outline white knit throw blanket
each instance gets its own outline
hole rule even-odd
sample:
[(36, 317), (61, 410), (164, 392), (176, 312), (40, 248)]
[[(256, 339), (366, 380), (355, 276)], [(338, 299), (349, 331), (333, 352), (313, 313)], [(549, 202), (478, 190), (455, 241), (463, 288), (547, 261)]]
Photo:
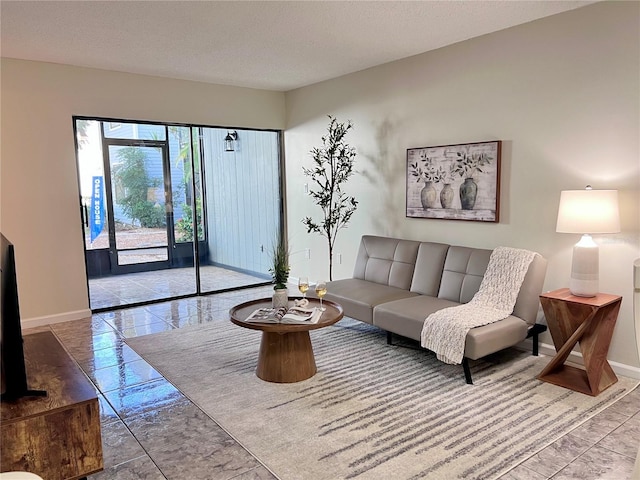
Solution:
[(421, 336), (421, 346), (437, 353), (437, 358), (445, 363), (460, 364), (463, 358), (467, 333), (472, 328), (496, 322), (507, 317), (512, 313), (521, 286), (530, 264), (536, 253), (531, 251), (506, 247), (498, 247), (493, 250), (484, 276), (478, 291), (469, 303), (440, 310), (428, 316), (424, 323)]

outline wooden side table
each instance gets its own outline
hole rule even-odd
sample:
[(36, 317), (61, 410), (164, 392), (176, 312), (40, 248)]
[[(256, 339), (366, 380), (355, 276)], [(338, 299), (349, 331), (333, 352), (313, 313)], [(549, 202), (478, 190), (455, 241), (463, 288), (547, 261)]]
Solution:
[[(540, 295), (540, 299), (557, 354), (536, 378), (544, 381), (590, 395), (596, 396), (618, 380), (607, 360), (607, 356), (613, 332), (622, 300), (621, 296), (600, 293), (593, 297), (580, 297), (572, 295), (567, 287)], [(564, 364), (573, 348), (578, 342), (584, 359), (584, 369), (570, 366)]]

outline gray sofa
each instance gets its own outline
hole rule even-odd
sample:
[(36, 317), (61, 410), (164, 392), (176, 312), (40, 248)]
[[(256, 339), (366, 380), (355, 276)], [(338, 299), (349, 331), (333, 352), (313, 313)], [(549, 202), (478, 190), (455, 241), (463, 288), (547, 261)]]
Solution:
[[(367, 235), (362, 237), (352, 278), (328, 282), (328, 292), (325, 298), (339, 303), (343, 306), (345, 315), (376, 326), (387, 332), (387, 342), (391, 343), (393, 333), (419, 341), (424, 321), (428, 315), (440, 309), (468, 302), (478, 290), (489, 261), (491, 250), (479, 249), (429, 242), (423, 242)], [(533, 354), (537, 355), (539, 333), (547, 329), (545, 325), (536, 324), (540, 296), (548, 262), (541, 256), (537, 254), (530, 265), (519, 293), (512, 315), (495, 323), (471, 329), (466, 338), (463, 366), (467, 383), (472, 383), (468, 359), (474, 360), (519, 343), (528, 337), (533, 337)]]

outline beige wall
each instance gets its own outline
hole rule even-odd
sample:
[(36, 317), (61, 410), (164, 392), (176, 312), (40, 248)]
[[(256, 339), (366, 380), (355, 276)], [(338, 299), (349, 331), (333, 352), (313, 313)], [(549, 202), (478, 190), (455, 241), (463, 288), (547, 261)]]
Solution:
[[(359, 236), (372, 233), (490, 248), (502, 244), (537, 250), (550, 260), (545, 290), (566, 286), (575, 236), (554, 233), (560, 190), (583, 188), (588, 182), (596, 188), (619, 189), (623, 230), (620, 234), (595, 237), (601, 248), (601, 290), (625, 296), (609, 358), (637, 368), (632, 315), (632, 261), (640, 255), (640, 126), (639, 3), (603, 3), (594, 5), (284, 94), (33, 62), (2, 59), (0, 138), (0, 228), (17, 246), (22, 317), (26, 319), (72, 317), (85, 313), (88, 307), (71, 115), (82, 115), (243, 127), (285, 129), (289, 237), (292, 243), (293, 277), (305, 273), (313, 279), (327, 277), (325, 239), (306, 232), (300, 220), (319, 211), (305, 194), (301, 165), (310, 165), (309, 149), (318, 145), (327, 123), (327, 113), (356, 123), (349, 141), (358, 148), (357, 173), (347, 188), (361, 203), (349, 227), (339, 234), (336, 253), (343, 255), (343, 263), (335, 267), (334, 278), (350, 276)], [(495, 224), (405, 218), (405, 149), (412, 147), (491, 140), (503, 139), (501, 221)], [(304, 259), (304, 248), (311, 248), (311, 260)]]
[[(600, 246), (601, 291), (622, 295), (624, 299), (609, 356), (610, 360), (638, 367), (632, 312), (632, 262), (640, 256), (640, 150), (639, 146), (640, 68), (639, 34), (640, 2), (604, 2), (294, 91), (286, 94), (287, 128), (285, 137), (287, 169), (288, 224), (293, 253), (293, 276), (328, 277), (326, 240), (317, 234), (307, 234), (300, 220), (308, 214), (318, 218), (319, 210), (303, 192), (307, 178), (302, 175), (301, 165), (310, 166), (309, 149), (319, 145), (329, 114), (356, 124), (348, 139), (358, 149), (357, 174), (346, 187), (361, 203), (348, 228), (339, 233), (336, 253), (343, 254), (343, 263), (334, 267), (334, 279), (350, 276), (360, 235), (379, 234), (489, 248), (505, 245), (536, 250), (550, 260), (544, 290), (561, 288), (568, 284), (572, 249), (579, 236), (554, 232), (560, 190), (584, 188), (587, 183), (598, 189), (619, 189), (622, 233), (594, 237)], [(500, 224), (404, 218), (406, 148), (491, 140), (503, 140), (501, 212)], [(304, 249), (311, 248), (311, 260), (304, 259)], [(543, 341), (553, 343), (548, 334)]]
[(71, 115), (95, 116), (154, 121), (181, 122), (208, 125), (284, 129), (284, 94), (280, 93), (167, 79), (35, 62), (1, 59), (1, 146), (0, 229), (16, 246), (21, 314), (23, 320), (46, 319), (70, 319), (87, 314), (88, 301), (79, 207), (79, 195)]

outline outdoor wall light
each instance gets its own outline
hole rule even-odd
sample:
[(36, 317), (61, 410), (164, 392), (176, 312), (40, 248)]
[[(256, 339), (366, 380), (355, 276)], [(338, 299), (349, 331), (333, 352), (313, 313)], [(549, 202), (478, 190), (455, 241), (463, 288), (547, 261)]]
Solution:
[(225, 145), (225, 151), (228, 152), (232, 152), (235, 150), (234, 146), (234, 142), (237, 141), (238, 135), (236, 131), (235, 130), (233, 131), (229, 131), (224, 139)]

